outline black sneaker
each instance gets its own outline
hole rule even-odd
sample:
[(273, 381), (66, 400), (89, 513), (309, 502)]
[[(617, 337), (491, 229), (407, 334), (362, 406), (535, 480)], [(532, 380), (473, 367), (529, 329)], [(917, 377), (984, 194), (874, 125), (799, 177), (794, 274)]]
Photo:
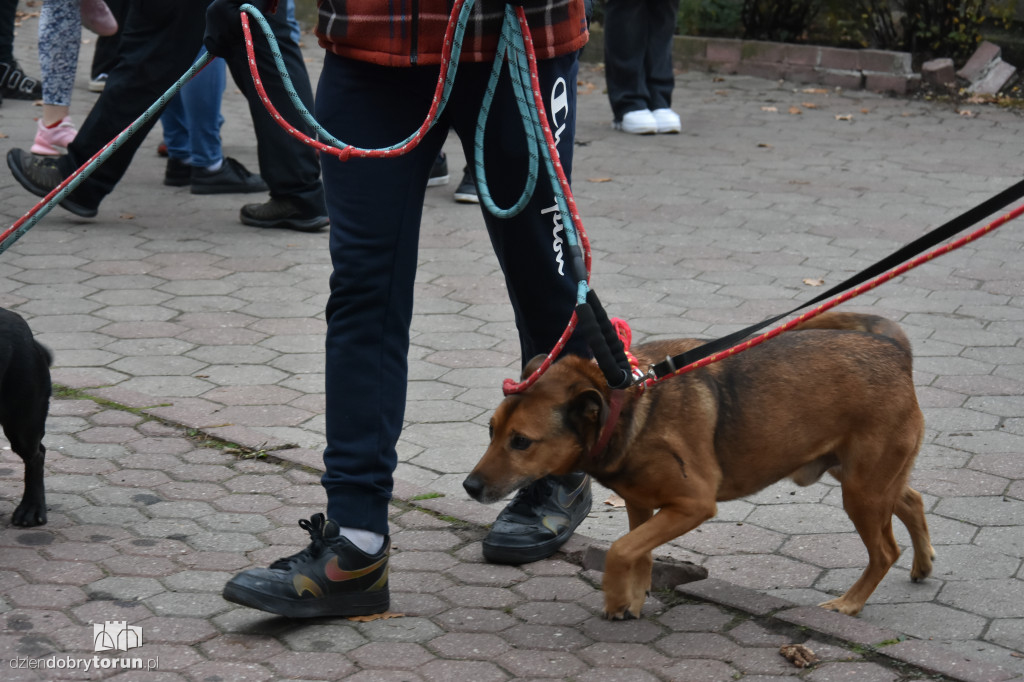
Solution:
[(340, 535), (338, 525), (321, 514), (316, 514), (308, 521), (300, 520), (299, 525), (310, 534), (312, 540), (309, 546), (297, 554), (279, 559), (268, 568), (257, 568), (241, 572), (228, 581), (223, 590), (223, 597), (228, 601), (291, 618), (332, 617), (347, 617), (382, 613), (389, 609), (388, 566), (390, 542), (387, 538), (380, 551), (373, 555), (366, 554)]
[[(21, 149), (15, 148), (9, 151), (7, 155), (7, 164), (16, 180), (27, 190), (36, 196), (44, 197), (65, 180), (65, 176), (59, 168), (55, 157), (33, 155)], [(61, 207), (79, 216), (88, 218), (95, 217), (99, 208), (86, 206), (73, 200), (69, 196), (59, 203)]]
[(551, 556), (565, 543), (590, 511), (592, 501), (589, 476), (585, 474), (570, 474), (565, 476), (549, 476), (536, 481), (520, 491), (498, 516), (483, 543), (483, 555), (488, 562), (503, 564), (519, 564), (537, 561)]
[(42, 98), (41, 80), (27, 77), (16, 60), (10, 62), (0, 62), (0, 93), (6, 98), (22, 100), (36, 100)]
[(312, 216), (304, 215), (288, 198), (271, 197), (269, 201), (262, 204), (246, 204), (240, 211), (240, 219), (243, 224), (256, 227), (290, 229), (302, 232), (316, 232), (330, 224), (327, 216), (316, 215)]
[(475, 181), (473, 177), (470, 173), (467, 166), (464, 170), (463, 176), (461, 181), (454, 193), (454, 198), (457, 203), (479, 203), (479, 199)]
[(238, 160), (228, 157), (224, 157), (221, 168), (216, 171), (211, 171), (204, 168), (192, 167), (191, 172), (191, 194), (197, 194), (254, 193), (267, 191), (267, 185), (259, 175), (251, 173)]
[(167, 186), (178, 187), (187, 186), (191, 184), (192, 172), (192, 167), (186, 161), (170, 157), (167, 160), (163, 184)]
[(434, 162), (428, 177), (427, 186), (430, 187), (446, 185), (450, 178), (447, 161), (445, 153), (442, 150)]

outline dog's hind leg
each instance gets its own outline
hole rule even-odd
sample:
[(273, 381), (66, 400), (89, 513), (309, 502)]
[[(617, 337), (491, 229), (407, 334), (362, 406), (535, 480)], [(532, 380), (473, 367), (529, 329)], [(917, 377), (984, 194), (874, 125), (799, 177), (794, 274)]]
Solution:
[(906, 527), (911, 537), (914, 551), (914, 558), (911, 573), (911, 579), (916, 582), (925, 579), (932, 573), (932, 561), (936, 553), (930, 541), (930, 535), (925, 517), (922, 496), (913, 488), (906, 486), (896, 503), (895, 514)]
[(848, 591), (841, 597), (824, 602), (819, 606), (849, 615), (856, 615), (899, 556), (899, 548), (893, 535), (892, 525), (893, 505), (885, 496), (865, 495), (866, 489), (858, 485), (856, 495), (849, 492), (850, 480), (843, 480), (843, 499), (845, 508), (867, 549), (869, 558), (868, 565), (860, 577)]
[(16, 508), (12, 516), (12, 525), (24, 527), (42, 525), (47, 522), (47, 512), (45, 499), (44, 476), (45, 447), (40, 443), (35, 450), (35, 455), (23, 456), (21, 451), (15, 451), (24, 458), (25, 468), (24, 493), (21, 502)]

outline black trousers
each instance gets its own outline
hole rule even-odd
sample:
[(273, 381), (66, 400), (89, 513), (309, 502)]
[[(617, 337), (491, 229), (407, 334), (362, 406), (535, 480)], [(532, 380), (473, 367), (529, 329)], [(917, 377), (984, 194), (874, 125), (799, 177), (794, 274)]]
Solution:
[(674, 79), (672, 56), (672, 42), (675, 31), (679, 0), (605, 0), (605, 61), (608, 96), (615, 120), (621, 120), (625, 113), (646, 109), (670, 108)]
[[(188, 69), (201, 47), (205, 28), (205, 12), (210, 0), (178, 0), (174, 2), (131, 0), (120, 43), (120, 59), (110, 73), (105, 87), (59, 165), (68, 176), (152, 105)], [(288, 197), (307, 215), (326, 215), (318, 158), (314, 150), (293, 139), (275, 123), (258, 99), (249, 73), (244, 46), (238, 45), (238, 51), (226, 60), (236, 83), (248, 99), (255, 132), (260, 171), (274, 197)], [(146, 134), (158, 120), (157, 114), (74, 191), (72, 198), (85, 206), (97, 207), (122, 178)], [(299, 130), (312, 137), (314, 131), (302, 121), (288, 98), (259, 27), (251, 20), (258, 63), (265, 88), (281, 114)], [(292, 38), (283, 10), (267, 17), (279, 45), (294, 86), (305, 106), (312, 110), (312, 89), (299, 47)]]
[[(328, 154), (322, 156), (330, 222), (330, 247), (333, 267), (327, 311), (326, 366), (326, 438), (324, 483), (329, 517), (344, 525), (387, 534), (387, 512), (397, 460), (396, 445), (403, 427), (415, 278), (419, 258), (418, 241), (427, 176), (451, 128), (459, 135), (467, 159), (473, 159), (477, 118), (491, 71), (490, 63), (464, 63), (459, 66), (450, 100), (440, 119), (412, 152), (392, 158), (339, 160)], [(566, 265), (565, 232), (547, 173), (542, 166), (535, 194), (518, 216), (498, 219), (483, 208), (483, 220), (502, 271), (519, 333), (523, 364), (537, 354), (549, 352), (571, 319), (578, 285)], [(372, 149), (393, 145), (417, 129), (429, 109), (439, 67), (392, 68), (327, 54), (317, 91), (317, 116), (326, 130), (348, 144)], [(528, 154), (523, 125), (507, 73), (497, 87), (485, 130), (484, 178), (477, 178), (481, 193), (484, 179), (499, 208), (514, 205), (527, 180)], [(562, 165), (571, 174), (576, 112), (577, 55), (573, 54), (538, 61), (539, 80)], [(584, 340), (573, 336), (565, 352), (588, 355)]]

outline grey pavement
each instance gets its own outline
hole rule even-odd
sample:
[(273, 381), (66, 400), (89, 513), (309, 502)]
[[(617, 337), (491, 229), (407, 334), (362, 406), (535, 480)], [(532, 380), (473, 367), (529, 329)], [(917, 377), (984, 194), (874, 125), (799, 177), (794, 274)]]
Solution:
[[(501, 398), (501, 381), (519, 373), (518, 344), (502, 280), (477, 209), (452, 202), (463, 156), (454, 139), (447, 146), (453, 181), (428, 192), (421, 239), (408, 404), (394, 508), (393, 610), (403, 616), (368, 622), (289, 622), (230, 605), (218, 597), (223, 581), (236, 570), (267, 563), (306, 544), (295, 522), (325, 506), (317, 476), (323, 439), (323, 315), (329, 269), (326, 235), (254, 230), (237, 223), (238, 208), (253, 196), (199, 196), (163, 186), (154, 133), (95, 220), (81, 220), (58, 208), (0, 258), (0, 305), (21, 313), (56, 356), (53, 378), (61, 386), (48, 423), (50, 524), (38, 529), (13, 529), (8, 519), (21, 492), (22, 465), (9, 450), (0, 454), (0, 660), (84, 660), (93, 656), (92, 624), (118, 620), (144, 629), (145, 645), (124, 655), (159, 660), (158, 670), (122, 672), (124, 680), (374, 679), (766, 680), (792, 676), (810, 680), (1009, 679), (1024, 675), (1024, 267), (1020, 263), (1024, 223), (1019, 221), (845, 304), (844, 309), (876, 312), (899, 320), (915, 343), (917, 388), (929, 429), (911, 483), (923, 493), (937, 555), (933, 577), (912, 584), (907, 551), (856, 618), (828, 614), (813, 605), (846, 590), (866, 562), (866, 553), (841, 507), (839, 489), (825, 481), (803, 488), (781, 483), (745, 500), (720, 505), (718, 517), (660, 549), (658, 556), (710, 577), (672, 589), (681, 566), (673, 564), (638, 622), (606, 623), (600, 619), (600, 550), (626, 531), (625, 513), (597, 486), (593, 513), (556, 558), (520, 568), (487, 566), (478, 543), (498, 509), (470, 502), (460, 484), (487, 444), (487, 419)], [(861, 268), (1022, 178), (1020, 113), (990, 105), (920, 101), (694, 72), (678, 74), (675, 99), (685, 130), (678, 136), (634, 137), (612, 131), (600, 67), (588, 65), (581, 71), (574, 191), (594, 252), (593, 284), (611, 314), (630, 321), (636, 341), (673, 336), (717, 336), (792, 307)], [(34, 104), (8, 100), (0, 108), (0, 151), (32, 144)], [(223, 130), (226, 152), (256, 169), (250, 125), (230, 114)], [(3, 171), (0, 211), (9, 225), (35, 202)], [(3, 679), (100, 678), (115, 671), (11, 669)], [(824, 661), (808, 671), (792, 667), (777, 650), (803, 642)], [(87, 43), (72, 111), (82, 121), (95, 95), (86, 92)], [(16, 46), (24, 64), (34, 71), (33, 22), (27, 19)], [(310, 73), (318, 72), (318, 48), (306, 37)], [(245, 111), (229, 84), (225, 112)]]

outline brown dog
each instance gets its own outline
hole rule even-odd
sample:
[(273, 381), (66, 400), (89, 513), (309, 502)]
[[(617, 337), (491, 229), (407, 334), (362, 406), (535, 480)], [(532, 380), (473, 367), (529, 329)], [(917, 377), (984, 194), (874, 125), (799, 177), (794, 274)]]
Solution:
[[(474, 499), (489, 504), (545, 475), (585, 471), (626, 501), (630, 532), (611, 545), (604, 572), (605, 618), (622, 619), (639, 615), (651, 582), (652, 550), (692, 530), (716, 514), (716, 502), (748, 496), (785, 477), (808, 486), (827, 471), (841, 482), (844, 506), (868, 550), (869, 564), (857, 582), (842, 596), (821, 604), (825, 608), (855, 615), (901, 553), (891, 530), (893, 513), (908, 527), (914, 546), (913, 580), (929, 576), (934, 556), (920, 494), (906, 484), (924, 433), (924, 422), (913, 387), (911, 345), (899, 326), (885, 318), (849, 313), (826, 313), (772, 340), (733, 357), (665, 381), (643, 391), (634, 387), (615, 397), (595, 363), (569, 355), (553, 365), (530, 389), (504, 399), (491, 420), (491, 444), (463, 485)], [(700, 345), (701, 341), (685, 339), (644, 344), (633, 349), (642, 367)], [(622, 399), (620, 415), (615, 424), (607, 424), (610, 403)], [(530, 374), (541, 358), (534, 358), (523, 374)]]

